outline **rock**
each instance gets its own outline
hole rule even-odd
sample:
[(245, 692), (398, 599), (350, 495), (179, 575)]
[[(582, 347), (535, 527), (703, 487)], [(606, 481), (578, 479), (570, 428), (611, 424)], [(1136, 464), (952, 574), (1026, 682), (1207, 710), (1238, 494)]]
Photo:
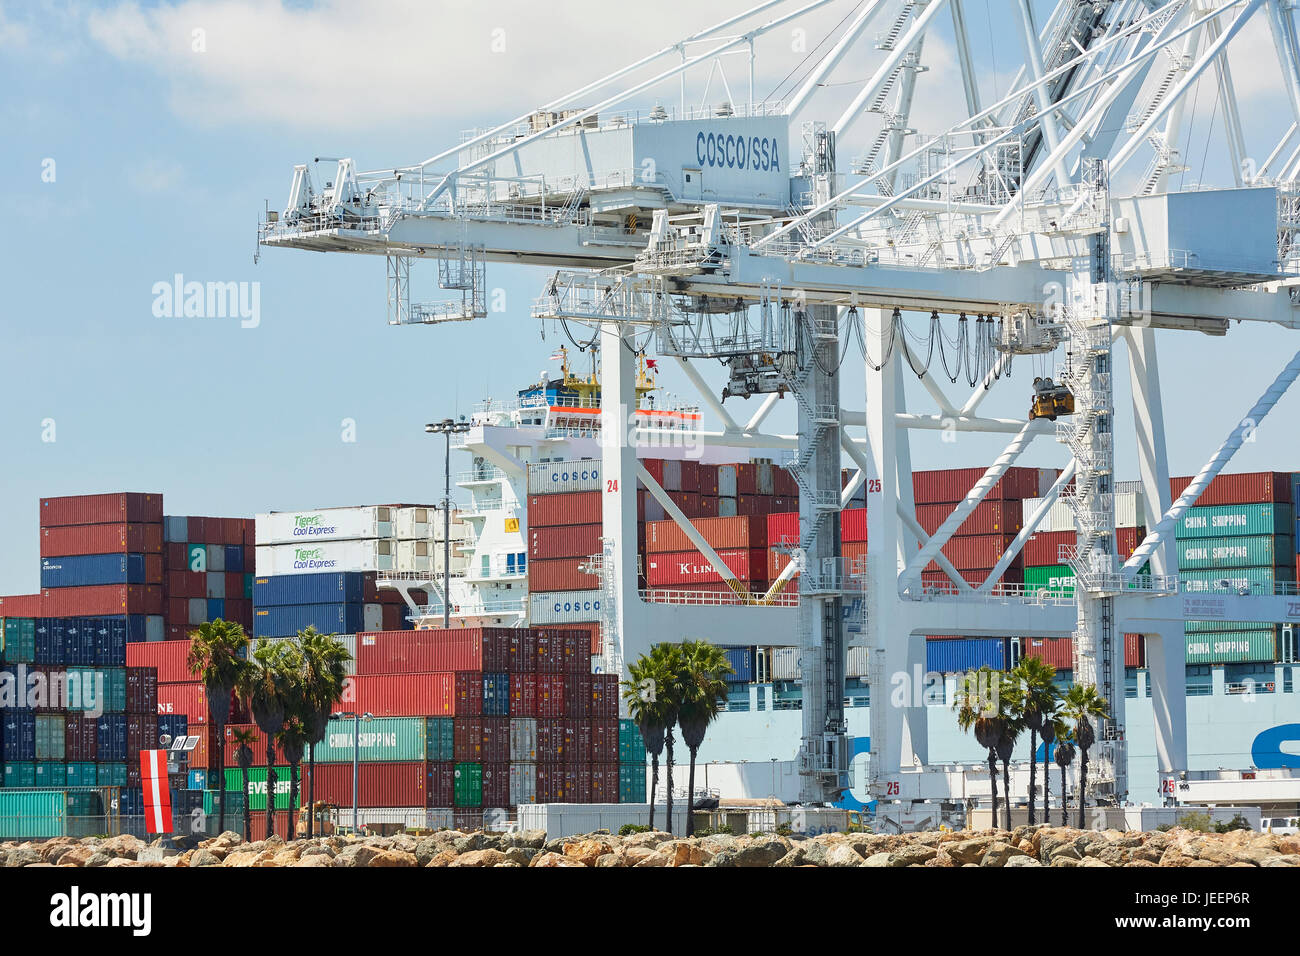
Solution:
[(112, 856), (129, 859), (137, 859), (139, 851), (146, 846), (141, 839), (129, 834), (120, 834), (100, 842), (100, 850)]
[(57, 865), (62, 857), (74, 848), (66, 843), (52, 846), (41, 854), (45, 861)]
[(177, 849), (152, 844), (147, 846), (140, 848), (135, 858), (141, 862), (161, 862), (170, 857), (180, 856)]
[(454, 850), (448, 849), (434, 855), (425, 866), (428, 867), (448, 867), (456, 858), (456, 854)]
[(633, 866), (652, 855), (656, 852), (654, 848), (645, 846), (620, 846), (614, 853), (619, 856), (623, 866)]
[(613, 853), (613, 846), (607, 841), (596, 839), (585, 839), (564, 845), (563, 854), (585, 866), (595, 866), (597, 860), (600, 856)]
[(784, 856), (788, 850), (787, 845), (776, 838), (760, 838), (746, 846), (718, 854), (709, 861), (708, 865), (713, 866), (740, 867), (766, 867), (772, 865)]
[(336, 855), (335, 850), (328, 845), (324, 844), (311, 844), (304, 847), (299, 854), (300, 858), (315, 855), (322, 855), (326, 856), (332, 860)]
[(901, 848), (891, 853), (890, 867), (901, 867), (917, 865), (923, 865), (938, 855), (938, 849), (932, 846), (915, 845)]
[[(393, 849), (380, 849), (363, 865), (372, 868), (417, 867), (416, 858), (414, 854)], [(481, 851), (485, 853), (491, 852), (497, 853), (498, 857), (503, 856), (496, 851)]]
[(512, 842), (517, 846), (538, 850), (542, 849), (544, 842), (545, 844), (546, 834), (545, 830), (535, 829), (533, 830), (523, 830), (513, 836)]
[(274, 856), (274, 851), (262, 850), (242, 850), (227, 854), (222, 863), (223, 867), (238, 868), (246, 868), (266, 865)]
[(772, 865), (775, 867), (793, 867), (809, 865), (817, 865), (810, 863), (807, 859), (807, 852), (804, 846), (797, 846), (788, 851), (785, 856)]
[(581, 867), (585, 865), (560, 853), (547, 851), (540, 853), (534, 857), (530, 864), (531, 867)]
[(1139, 863), (1158, 865), (1164, 852), (1162, 848), (1147, 843), (1129, 851), (1129, 865), (1135, 865)]
[(970, 863), (978, 863), (988, 847), (993, 841), (991, 837), (979, 837), (971, 839), (953, 842), (945, 844), (945, 851), (958, 866)]
[(1081, 859), (1076, 856), (1068, 856), (1061, 853), (1056, 856), (1052, 857), (1048, 865), (1051, 867), (1078, 867), (1082, 865)]
[(494, 866), (508, 859), (505, 853), (494, 849), (483, 849), (465, 852), (460, 854), (449, 865), (453, 867), (483, 867)]
[(1012, 856), (1005, 862), (1004, 867), (1042, 867), (1042, 863), (1027, 854), (1020, 856)]
[(882, 868), (891, 866), (891, 860), (894, 856), (889, 852), (885, 852), (881, 851), (866, 858), (858, 865), (862, 867), (877, 867)]
[(505, 851), (506, 859), (510, 861), (515, 862), (524, 867), (529, 866), (532, 860), (540, 851), (531, 847), (518, 846), (514, 846)]
[(832, 847), (825, 855), (825, 861), (822, 865), (829, 867), (857, 867), (863, 865), (864, 859), (857, 851), (847, 844), (839, 844)]
[[(95, 848), (88, 845), (79, 845), (68, 848), (59, 858), (59, 865), (66, 866), (85, 867), (96, 854)], [(10, 865), (22, 865), (40, 862), (47, 862), (42, 860), (40, 854), (34, 851), (26, 851), (20, 850), (11, 855), (11, 859), (17, 859), (22, 861)]]
[(220, 866), (223, 860), (207, 848), (200, 848), (193, 853), (189, 862), (190, 867)]
[(1260, 867), (1295, 867), (1300, 866), (1300, 854), (1283, 854), (1285, 855), (1274, 856), (1267, 859), (1260, 863)]
[(300, 848), (291, 846), (273, 854), (269, 865), (276, 867), (288, 867), (294, 865), (298, 860), (300, 856)]
[(650, 852), (632, 865), (636, 867), (665, 867), (671, 865), (672, 857), (667, 852), (657, 849), (648, 851)]
[(1276, 839), (1275, 847), (1278, 852), (1284, 855), (1300, 855), (1300, 835), (1289, 835)]
[(1079, 864), (1080, 867), (1098, 867), (1109, 868), (1110, 865), (1097, 858), (1093, 857), (1085, 857)]
[(290, 865), (294, 867), (324, 867), (328, 868), (333, 866), (333, 858), (322, 854), (312, 854), (302, 856)]
[(630, 835), (622, 839), (622, 847), (648, 847), (653, 848), (664, 842), (672, 839), (671, 835), (661, 831), (648, 831)]
[(1007, 861), (1014, 856), (1022, 856), (1027, 855), (1017, 847), (1000, 840), (997, 840), (990, 844), (980, 861), (980, 867), (1004, 867)]
[(1164, 867), (1184, 867), (1189, 865), (1194, 862), (1194, 858), (1185, 854), (1176, 846), (1171, 846), (1159, 857), (1159, 866)]
[(462, 854), (483, 849), (485, 845), (484, 839), (482, 833), (475, 833), (456, 840), (453, 846), (455, 850), (458, 854)]

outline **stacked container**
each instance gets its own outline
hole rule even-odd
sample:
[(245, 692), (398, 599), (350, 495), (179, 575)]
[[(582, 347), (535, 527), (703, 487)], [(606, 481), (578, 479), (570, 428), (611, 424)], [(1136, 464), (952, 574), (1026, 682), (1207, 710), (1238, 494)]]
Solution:
[(252, 524), (251, 519), (192, 516), (166, 516), (163, 521), (165, 543), (164, 564), (166, 576), (166, 636), (168, 640), (181, 640), (198, 624), (218, 619), (236, 622), (251, 632), (253, 621), (251, 582), (253, 567)]
[(252, 633), (256, 637), (291, 637), (310, 626), (325, 634), (350, 635), (369, 630), (399, 630), (409, 626), (400, 594), (394, 590), (378, 591), (374, 573), (350, 571), (266, 576), (259, 575), (253, 579), (254, 620)]

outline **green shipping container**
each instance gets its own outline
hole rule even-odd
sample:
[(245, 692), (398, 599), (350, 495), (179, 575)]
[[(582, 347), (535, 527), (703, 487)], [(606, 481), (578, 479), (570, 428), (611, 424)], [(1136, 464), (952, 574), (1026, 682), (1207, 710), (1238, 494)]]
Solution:
[(482, 766), (478, 763), (463, 762), (455, 764), (454, 775), (454, 807), (482, 807)]
[(1220, 571), (1196, 571), (1180, 572), (1180, 589), (1185, 593), (1231, 593), (1243, 590), (1258, 594), (1272, 594), (1277, 583), (1294, 581), (1295, 566), (1229, 569)]
[[(239, 789), (227, 790), (226, 801), (227, 828), (242, 834), (242, 816), (245, 800), (244, 795)], [(218, 797), (218, 791), (206, 789), (203, 793), (203, 812), (209, 816), (217, 816), (219, 808)], [(240, 825), (232, 826), (232, 821)], [(262, 809), (265, 810), (264, 800)], [(252, 782), (250, 778), (250, 787)]]
[(645, 803), (647, 798), (646, 771), (644, 762), (639, 764), (620, 764), (619, 772), (620, 786), (619, 803)]
[(61, 715), (37, 714), (35, 718), (35, 756), (38, 761), (61, 761), (65, 759), (65, 718)]
[(74, 762), (66, 764), (66, 787), (97, 787), (97, 765), (92, 762)]
[(43, 762), (39, 761), (34, 764), (35, 770), (35, 781), (34, 786), (40, 788), (56, 788), (61, 789), (65, 787), (67, 772), (64, 764), (56, 762)]
[(102, 794), (97, 791), (69, 791), (67, 795), (67, 835), (78, 837), (105, 835), (109, 828), (104, 812)]
[(1238, 633), (1243, 632), (1274, 632), (1276, 624), (1265, 622), (1198, 621), (1188, 621), (1185, 625), (1185, 634), (1198, 634), (1224, 632)]
[(1210, 539), (1228, 536), (1278, 535), (1288, 537), (1294, 535), (1294, 506), (1286, 504), (1243, 504), (1239, 505), (1190, 507), (1178, 522), (1176, 533), (1177, 539)]
[(0, 839), (24, 838), (49, 838), (67, 835), (67, 794), (62, 790), (51, 791), (0, 793)]
[[(361, 762), (404, 762), (426, 760), (426, 717), (404, 718), (380, 718), (360, 722), (358, 757)], [(354, 722), (349, 719), (329, 722), (324, 740), (313, 746), (317, 763), (352, 763), (354, 752)]]
[[(267, 774), (265, 766), (249, 768), (249, 784), (247, 798), (250, 811), (265, 810), (267, 806)], [(276, 767), (276, 785), (275, 810), (289, 810), (290, 779), (288, 767)], [(225, 784), (227, 791), (242, 792), (242, 771), (238, 768), (226, 768), (225, 773)], [(299, 783), (298, 806), (303, 798), (300, 778)]]
[(426, 755), (425, 759), (429, 762), (450, 762), (454, 760), (454, 728), (453, 717), (431, 717), (426, 719)]
[(1066, 565), (1026, 567), (1024, 571), (1025, 586), (1037, 589), (1045, 588), (1051, 591), (1072, 594), (1075, 586), (1075, 577), (1071, 568)]
[(247, 572), (244, 576), (244, 599), (251, 600), (253, 597), (254, 582), (255, 574)]
[[(74, 676), (83, 690), (70, 695), (68, 711), (80, 711), (98, 709), (105, 713), (123, 713), (126, 707), (126, 692), (125, 667), (68, 667), (69, 686)], [(94, 701), (93, 707), (84, 706), (88, 701)], [(89, 693), (91, 697), (82, 697)]]
[(31, 762), (5, 762), (4, 767), (4, 787), (9, 788), (31, 788), (36, 786), (35, 764)]
[(1224, 569), (1284, 566), (1288, 559), (1294, 560), (1295, 550), (1295, 540), (1291, 537), (1279, 537), (1268, 535), (1256, 536), (1184, 539), (1177, 542), (1178, 565), (1180, 570)]
[(101, 763), (96, 765), (96, 786), (114, 786), (123, 787), (127, 786), (127, 765), (123, 763)]
[(1186, 660), (1188, 664), (1239, 663), (1264, 662), (1276, 660), (1276, 637), (1274, 632), (1241, 632), (1233, 633), (1221, 632), (1187, 636)]
[(207, 547), (202, 544), (189, 544), (187, 547), (187, 569), (191, 572), (206, 572), (208, 569), (207, 552)]
[(645, 744), (638, 726), (634, 720), (624, 718), (619, 721), (619, 764), (637, 764), (644, 765), (646, 758), (646, 751)]
[(35, 655), (35, 620), (31, 618), (6, 617), (0, 619), (1, 624), (0, 631), (3, 635), (3, 658), (6, 663), (33, 663)]

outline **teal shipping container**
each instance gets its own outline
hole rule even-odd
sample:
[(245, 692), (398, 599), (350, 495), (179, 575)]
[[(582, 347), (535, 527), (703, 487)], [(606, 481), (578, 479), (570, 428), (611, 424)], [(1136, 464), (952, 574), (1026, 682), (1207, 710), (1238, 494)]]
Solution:
[(452, 717), (431, 717), (426, 719), (426, 755), (425, 759), (429, 762), (450, 762), (454, 760), (454, 723)]
[(61, 789), (66, 786), (66, 766), (60, 762), (47, 762), (37, 761), (35, 765), (35, 786), (39, 788), (56, 788)]
[(66, 765), (66, 787), (97, 787), (97, 765), (93, 762), (71, 762)]
[[(357, 755), (360, 762), (404, 762), (425, 760), (428, 749), (426, 735), (428, 719), (423, 717), (401, 717), (397, 718), (377, 718), (359, 723)], [(354, 756), (354, 722), (350, 719), (329, 721), (324, 739), (312, 747), (317, 763), (352, 763)]]
[(1179, 539), (1210, 539), (1228, 536), (1292, 536), (1296, 512), (1292, 504), (1241, 504), (1236, 505), (1202, 506), (1189, 508), (1178, 522), (1175, 535)]
[(101, 763), (96, 765), (96, 786), (114, 786), (123, 787), (127, 786), (127, 763)]
[[(75, 677), (82, 692), (70, 695), (68, 711), (81, 711), (99, 709), (106, 713), (123, 713), (126, 708), (126, 690), (125, 667), (69, 667), (69, 687)], [(94, 700), (94, 707), (84, 706), (87, 702)], [(86, 692), (94, 695), (86, 698)]]
[(1187, 621), (1185, 625), (1185, 634), (1197, 634), (1223, 632), (1235, 633), (1257, 631), (1274, 631), (1277, 625), (1266, 622), (1250, 622), (1216, 621)]
[(4, 786), (9, 789), (18, 788), (30, 788), (36, 786), (35, 762), (5, 762), (4, 767)]
[(65, 759), (65, 717), (57, 714), (37, 714), (35, 718), (36, 746), (35, 756), (38, 761), (61, 761)]
[(645, 803), (647, 798), (646, 769), (644, 763), (639, 764), (620, 764), (619, 771), (620, 789), (619, 787), (619, 803)]
[(1254, 535), (1231, 537), (1182, 539), (1176, 543), (1179, 570), (1228, 569), (1284, 566), (1294, 558), (1295, 543), (1290, 536)]
[(644, 766), (646, 759), (646, 751), (645, 744), (638, 726), (634, 720), (624, 718), (619, 721), (619, 764), (638, 764)]
[[(245, 801), (245, 794), (240, 789), (233, 789), (226, 792), (225, 806), (227, 818), (227, 828), (242, 833), (242, 817)], [(219, 806), (218, 791), (212, 790), (203, 790), (203, 810), (205, 814), (214, 817), (218, 814)], [(265, 810), (265, 800), (263, 796), (263, 811)], [(232, 826), (232, 819), (238, 826)]]
[(6, 617), (1, 619), (3, 626), (0, 630), (3, 635), (3, 658), (6, 663), (33, 663), (35, 659), (35, 619), (29, 618)]
[(1289, 566), (1228, 569), (1218, 571), (1208, 570), (1180, 572), (1180, 590), (1186, 593), (1236, 593), (1273, 594), (1278, 583), (1295, 581), (1295, 566)]
[(34, 791), (0, 792), (0, 839), (25, 838), (51, 838), (67, 834), (67, 794), (62, 790)]
[(1271, 632), (1206, 633), (1187, 636), (1186, 662), (1190, 664), (1246, 663), (1272, 661), (1276, 659), (1276, 634)]

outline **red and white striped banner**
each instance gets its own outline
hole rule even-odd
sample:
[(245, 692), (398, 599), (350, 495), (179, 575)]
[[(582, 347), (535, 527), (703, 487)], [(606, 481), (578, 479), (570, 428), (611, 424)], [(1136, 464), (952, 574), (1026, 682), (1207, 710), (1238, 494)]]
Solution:
[(142, 784), (146, 819), (146, 828), (148, 833), (162, 834), (173, 832), (172, 811), (170, 801), (170, 791), (167, 770), (167, 750), (140, 750)]

